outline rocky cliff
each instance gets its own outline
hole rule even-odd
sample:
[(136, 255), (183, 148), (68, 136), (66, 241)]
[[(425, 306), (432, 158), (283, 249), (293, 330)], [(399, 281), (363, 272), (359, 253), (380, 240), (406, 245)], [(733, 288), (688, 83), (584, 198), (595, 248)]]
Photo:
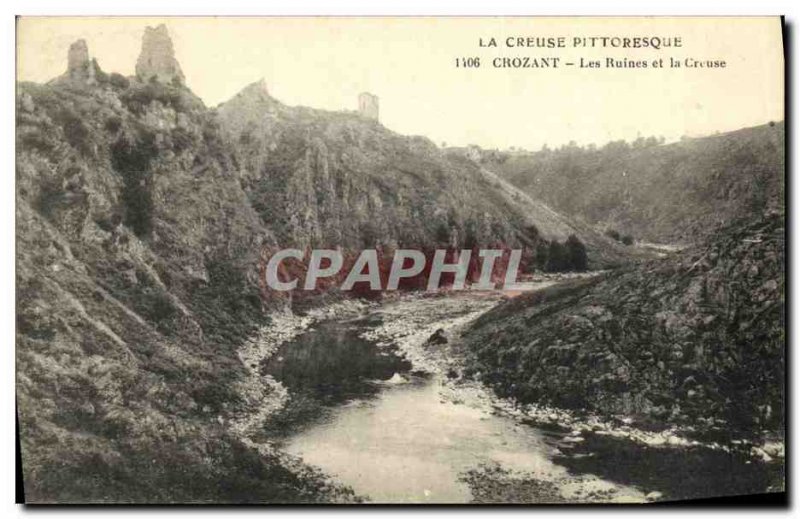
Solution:
[(402, 136), (388, 130), (374, 120), (346, 112), (329, 112), (301, 107), (288, 107), (268, 95), (263, 82), (254, 83), (217, 108), (220, 125), (241, 166), (242, 185), (263, 222), (274, 231), (278, 243), (305, 246), (340, 246), (357, 249), (382, 245), (416, 247), (489, 245), (497, 242), (516, 247), (533, 248), (543, 240), (564, 240), (573, 233), (588, 246), (590, 262), (594, 268), (625, 261), (631, 254), (583, 224), (569, 220), (462, 156), (443, 152), (426, 138)]
[(469, 373), (494, 387), (498, 393), (526, 403), (548, 404), (608, 416), (633, 416), (645, 428), (678, 425), (716, 440), (781, 438), (784, 424), (785, 316), (785, 214), (768, 210), (719, 229), (711, 241), (663, 259), (513, 300), (483, 315), (465, 335), (470, 357)]
[[(30, 502), (237, 502), (260, 501), (287, 502), (335, 499), (337, 491), (314, 472), (278, 455), (255, 451), (229, 430), (228, 423), (269, 403), (268, 388), (242, 389), (245, 371), (236, 351), (265, 320), (257, 282), (258, 247), (272, 236), (241, 187), (238, 169), (213, 116), (191, 92), (179, 86), (102, 74), (92, 83), (73, 73), (70, 81), (18, 85), (16, 150), (17, 296), (16, 386), (26, 499)], [(85, 44), (78, 43), (70, 53), (70, 72), (85, 70)]]

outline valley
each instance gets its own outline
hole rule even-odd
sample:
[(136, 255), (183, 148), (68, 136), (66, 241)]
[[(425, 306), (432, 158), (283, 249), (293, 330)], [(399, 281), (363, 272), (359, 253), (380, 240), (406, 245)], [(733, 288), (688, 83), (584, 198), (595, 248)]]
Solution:
[[(655, 138), (536, 152), (438, 146), (427, 137), (402, 135), (381, 125), (378, 96), (362, 91), (357, 110), (330, 111), (285, 104), (271, 95), (266, 80), (255, 81), (225, 102), (209, 107), (190, 89), (165, 24), (145, 29), (134, 75), (104, 71), (83, 39), (68, 46), (65, 72), (45, 83), (16, 83), (16, 402), (25, 499), (30, 503), (82, 504), (577, 503), (653, 502), (785, 491), (785, 273), (784, 122), (667, 144)], [(464, 277), (443, 284), (429, 266), (453, 256), (466, 251)], [(477, 262), (480, 250), (497, 252), (497, 262), (520, 276), (516, 285)], [(425, 265), (411, 274), (411, 255)]]

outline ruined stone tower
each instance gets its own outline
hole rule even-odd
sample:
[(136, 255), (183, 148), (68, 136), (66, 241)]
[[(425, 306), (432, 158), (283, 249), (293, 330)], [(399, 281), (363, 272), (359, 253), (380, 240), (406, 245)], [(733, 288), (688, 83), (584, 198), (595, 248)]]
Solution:
[(379, 98), (371, 93), (365, 92), (358, 95), (359, 108), (358, 110), (360, 115), (378, 121), (379, 119)]
[(180, 66), (175, 58), (173, 45), (165, 25), (161, 24), (157, 28), (146, 27), (143, 37), (141, 51), (136, 66), (136, 77), (142, 81), (149, 81), (153, 78), (162, 83), (171, 83), (177, 81), (184, 85), (184, 77)]
[(68, 51), (68, 69), (65, 76), (69, 81), (90, 84), (94, 83), (96, 79), (95, 74), (95, 68), (89, 57), (88, 48), (86, 41), (81, 39), (71, 44)]

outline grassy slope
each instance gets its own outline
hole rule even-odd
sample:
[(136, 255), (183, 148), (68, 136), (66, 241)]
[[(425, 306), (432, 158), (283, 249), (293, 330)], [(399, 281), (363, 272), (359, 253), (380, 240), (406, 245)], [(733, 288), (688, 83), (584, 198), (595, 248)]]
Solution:
[(569, 146), (558, 150), (507, 156), (486, 154), (485, 165), (531, 195), (544, 201), (563, 214), (581, 218), (589, 223), (611, 228), (648, 241), (688, 243), (741, 216), (782, 199), (784, 178), (784, 123), (780, 122), (707, 137), (689, 139), (674, 144), (638, 147), (616, 142), (595, 150)]

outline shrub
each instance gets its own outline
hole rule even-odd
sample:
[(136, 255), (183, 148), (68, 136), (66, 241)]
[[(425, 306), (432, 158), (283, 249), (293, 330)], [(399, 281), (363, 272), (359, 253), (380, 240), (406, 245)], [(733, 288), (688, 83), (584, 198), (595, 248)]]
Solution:
[(195, 136), (191, 131), (183, 127), (177, 127), (171, 132), (172, 148), (176, 153), (189, 149), (195, 143)]
[(449, 225), (445, 222), (439, 222), (436, 227), (435, 232), (435, 236), (437, 243), (444, 244), (449, 243), (451, 235), (451, 231)]
[(96, 81), (101, 85), (107, 83), (109, 80), (109, 75), (102, 70), (99, 65), (96, 59), (92, 58), (90, 66), (94, 69), (95, 77)]
[(125, 77), (118, 73), (111, 73), (109, 76), (109, 82), (113, 88), (121, 90), (127, 89), (130, 85), (130, 81)]
[(35, 150), (41, 153), (47, 153), (53, 150), (56, 145), (51, 138), (42, 132), (28, 132), (23, 134), (19, 138), (22, 145), (17, 149)]
[(132, 228), (135, 234), (140, 237), (148, 235), (152, 227), (152, 208), (153, 204), (151, 180), (150, 161), (157, 152), (155, 145), (155, 136), (146, 132), (138, 141), (130, 142), (123, 134), (112, 146), (112, 164), (114, 169), (122, 173), (124, 184), (122, 198), (125, 205), (125, 224)]
[(605, 235), (617, 241), (621, 241), (621, 236), (619, 232), (615, 230), (611, 229), (609, 229), (605, 231)]
[(172, 108), (177, 112), (185, 112), (187, 108), (187, 104), (184, 98), (182, 91), (176, 88), (156, 82), (149, 82), (129, 89), (121, 96), (121, 100), (129, 110), (137, 114), (141, 114), (148, 105), (153, 101), (157, 101), (164, 105)]
[(633, 244), (634, 242), (634, 238), (630, 235), (624, 235), (621, 239), (622, 243), (629, 246)]
[(64, 192), (63, 185), (60, 178), (49, 177), (42, 180), (41, 186), (34, 206), (47, 218), (51, 219), (62, 200)]
[(534, 261), (536, 268), (543, 271), (546, 270), (549, 259), (549, 245), (546, 240), (542, 240), (537, 243), (535, 251), (535, 259)]
[(122, 125), (122, 119), (118, 116), (115, 115), (110, 117), (106, 120), (104, 128), (111, 133), (115, 133), (119, 130)]
[(534, 242), (540, 239), (540, 233), (536, 225), (530, 224), (525, 227), (525, 235)]
[(61, 124), (67, 142), (74, 148), (84, 154), (89, 151), (89, 145), (90, 131), (87, 125), (83, 121), (81, 116), (74, 109), (68, 108), (64, 108), (56, 114), (56, 121)]

